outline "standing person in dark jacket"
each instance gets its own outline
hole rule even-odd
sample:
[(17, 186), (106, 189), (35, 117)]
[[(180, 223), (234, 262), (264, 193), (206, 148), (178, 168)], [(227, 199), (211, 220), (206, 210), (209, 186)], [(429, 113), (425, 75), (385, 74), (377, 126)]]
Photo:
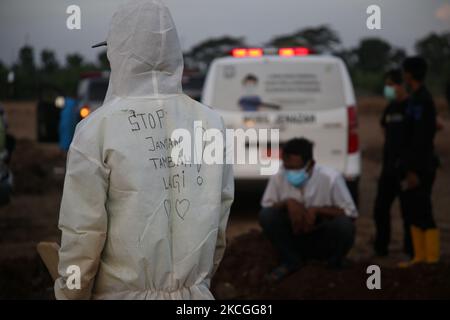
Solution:
[(450, 78), (447, 82), (446, 86), (445, 91), (446, 98), (449, 109), (450, 112)]
[(406, 138), (402, 158), (402, 164), (405, 176), (404, 185), (404, 192), (406, 199), (406, 208), (411, 224), (411, 233), (414, 251), (414, 258), (410, 261), (399, 265), (405, 267), (421, 262), (436, 263), (439, 259), (439, 232), (434, 221), (431, 197), (437, 166), (437, 159), (434, 152), (434, 138), (437, 128), (437, 116), (434, 102), (424, 83), (427, 71), (427, 65), (424, 59), (420, 57), (410, 57), (405, 60), (403, 64), (404, 78), (407, 85), (411, 90), (411, 94), (406, 111), (405, 134)]
[(404, 197), (401, 188), (402, 177), (399, 173), (401, 162), (401, 150), (405, 142), (405, 114), (408, 104), (408, 95), (404, 86), (402, 72), (400, 69), (392, 69), (385, 74), (385, 81), (384, 96), (389, 102), (381, 118), (381, 125), (384, 130), (385, 140), (383, 151), (383, 163), (381, 173), (379, 180), (377, 193), (374, 210), (374, 217), (376, 228), (376, 236), (374, 246), (376, 255), (381, 256), (387, 256), (391, 232), (390, 211), (395, 198), (399, 197), (402, 210), (402, 215), (404, 226), (404, 250), (408, 255), (413, 256), (413, 251), (411, 242), (410, 225), (405, 207)]

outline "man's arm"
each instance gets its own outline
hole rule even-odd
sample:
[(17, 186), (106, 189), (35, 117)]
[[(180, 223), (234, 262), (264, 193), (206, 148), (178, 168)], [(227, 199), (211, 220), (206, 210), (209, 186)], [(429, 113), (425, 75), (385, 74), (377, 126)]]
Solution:
[(268, 207), (272, 207), (280, 209), (282, 209), (286, 208), (286, 201), (282, 201), (279, 193), (279, 189), (277, 186), (276, 180), (276, 175), (272, 175), (274, 176), (271, 176), (264, 192), (261, 203), (261, 206), (266, 208)]
[(383, 113), (380, 119), (380, 127), (383, 129), (387, 128), (386, 127), (386, 118), (390, 108), (391, 104), (390, 102), (385, 108), (383, 111)]
[(303, 229), (306, 232), (312, 231), (318, 217), (323, 217), (328, 219), (340, 216), (345, 215), (345, 211), (341, 208), (333, 206), (326, 207), (311, 207), (307, 209), (304, 214), (304, 225)]
[(294, 199), (288, 199), (284, 201), (294, 234), (298, 234), (304, 232), (309, 232), (312, 228), (315, 222), (310, 221), (306, 221), (307, 216), (306, 218), (307, 210), (303, 204)]
[(322, 215), (330, 217), (338, 216), (343, 214), (349, 217), (354, 219), (358, 217), (358, 212), (355, 204), (350, 192), (344, 179), (342, 175), (340, 175), (335, 178), (331, 191), (331, 196), (332, 202), (331, 206), (321, 209)]
[(290, 199), (284, 199), (286, 200), (281, 200), (273, 203), (272, 206), (273, 208), (280, 209), (282, 210), (287, 209), (288, 205), (288, 200)]
[(345, 211), (341, 208), (334, 206), (329, 206), (327, 207), (316, 207), (310, 208), (311, 211), (315, 211), (314, 212), (315, 215), (327, 218), (333, 218), (339, 216), (341, 216), (345, 214)]
[[(55, 283), (55, 295), (57, 299), (90, 299), (101, 256), (107, 233), (107, 215), (105, 206), (109, 177), (109, 171), (97, 160), (86, 155), (72, 145), (69, 152), (67, 166), (67, 170), (64, 185), (64, 189), (60, 212), (59, 228), (62, 232), (58, 271), (60, 276)], [(67, 285), (68, 276), (67, 271), (70, 266), (74, 266), (80, 269), (80, 289), (70, 289)]]

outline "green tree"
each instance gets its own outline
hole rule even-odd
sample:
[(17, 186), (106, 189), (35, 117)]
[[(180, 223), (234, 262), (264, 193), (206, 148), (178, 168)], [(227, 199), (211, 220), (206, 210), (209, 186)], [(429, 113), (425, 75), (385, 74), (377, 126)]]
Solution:
[(37, 89), (37, 75), (35, 62), (34, 57), (34, 51), (32, 47), (28, 46), (23, 46), (19, 51), (18, 64), (13, 67), (15, 74), (14, 92), (17, 98), (30, 98), (35, 97)]
[(8, 69), (0, 60), (0, 97), (1, 99), (5, 99), (6, 98), (8, 94), (8, 89), (7, 91), (8, 86), (7, 79), (8, 73)]
[(330, 27), (326, 25), (322, 25), (317, 27), (311, 28), (307, 28), (300, 31), (297, 35), (298, 38), (304, 39), (308, 46), (318, 53), (332, 53), (336, 51), (340, 45), (341, 41), (336, 31)]
[(355, 50), (358, 60), (357, 66), (363, 71), (370, 72), (382, 72), (391, 62), (391, 53), (392, 48), (390, 44), (385, 41), (381, 39), (375, 38), (370, 38), (366, 39), (363, 39), (360, 44)]
[(407, 54), (405, 50), (400, 48), (395, 48), (397, 49), (393, 49), (391, 53), (391, 64), (398, 67), (399, 66), (400, 66), (407, 56)]
[(76, 53), (71, 54), (67, 55), (66, 60), (66, 64), (67, 68), (72, 69), (80, 69), (82, 65), (83, 61), (83, 57), (80, 55)]
[(21, 69), (27, 73), (32, 74), (30, 73), (35, 73), (36, 70), (34, 58), (34, 51), (32, 47), (28, 46), (25, 46), (20, 49), (19, 54), (19, 65)]
[(355, 48), (350, 50), (343, 50), (341, 55), (349, 67), (350, 72), (357, 91), (368, 93), (381, 92), (383, 85), (383, 74), (388, 68), (399, 67), (406, 56), (406, 53), (403, 49), (394, 47), (383, 39), (375, 38), (367, 38), (361, 40), (360, 44)]
[(99, 53), (97, 58), (99, 63), (99, 68), (102, 70), (109, 70), (110, 68), (109, 59), (108, 61), (107, 55), (107, 51), (105, 50)]
[(422, 39), (418, 40), (415, 46), (418, 54), (426, 59), (429, 65), (429, 83), (436, 91), (441, 91), (444, 86), (444, 83), (450, 83), (450, 32), (440, 34), (432, 33)]
[(343, 49), (336, 52), (335, 51), (335, 55), (341, 58), (347, 66), (347, 67), (350, 71), (354, 69), (357, 65), (358, 61), (358, 58), (356, 53), (355, 50), (351, 49)]
[(225, 36), (224, 37), (214, 38), (206, 40), (198, 44), (192, 48), (189, 52), (185, 54), (185, 64), (190, 68), (197, 68), (201, 70), (205, 71), (214, 58), (221, 57), (228, 55), (233, 48), (246, 46), (244, 38)]
[(275, 37), (266, 44), (267, 46), (272, 47), (278, 48), (287, 47), (299, 47), (306, 46), (308, 45), (306, 41), (302, 38), (298, 38), (295, 34), (289, 34), (287, 35), (282, 35)]
[(63, 71), (59, 76), (59, 82), (65, 93), (70, 96), (76, 96), (77, 92), (78, 84), (80, 80), (80, 73), (82, 72), (83, 64), (83, 57), (76, 53), (66, 55), (66, 62), (65, 67)]
[(41, 57), (42, 71), (46, 74), (51, 74), (58, 70), (59, 69), (59, 65), (54, 52), (50, 50), (46, 49), (44, 49), (41, 53)]
[(306, 28), (290, 34), (278, 36), (269, 41), (267, 45), (274, 47), (292, 47), (305, 46), (317, 53), (334, 53), (340, 48), (341, 42), (340, 38), (337, 32), (327, 25), (321, 25), (314, 27)]

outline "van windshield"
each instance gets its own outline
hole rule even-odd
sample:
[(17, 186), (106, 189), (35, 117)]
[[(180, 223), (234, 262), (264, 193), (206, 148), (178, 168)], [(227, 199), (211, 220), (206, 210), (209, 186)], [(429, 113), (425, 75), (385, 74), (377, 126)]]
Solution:
[(301, 60), (286, 59), (284, 60), (259, 60), (219, 66), (214, 83), (212, 105), (216, 108), (232, 111), (283, 111), (329, 109), (337, 108), (345, 106), (345, 97), (343, 81), (340, 65), (336, 61), (328, 62), (311, 60), (307, 59)]

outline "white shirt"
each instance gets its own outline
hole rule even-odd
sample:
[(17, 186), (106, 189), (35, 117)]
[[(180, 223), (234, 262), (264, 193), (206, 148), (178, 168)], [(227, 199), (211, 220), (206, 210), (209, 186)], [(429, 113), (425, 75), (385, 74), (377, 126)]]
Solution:
[(359, 216), (356, 207), (343, 177), (337, 170), (319, 165), (315, 164), (310, 178), (307, 182), (305, 186), (301, 188), (297, 188), (293, 186), (287, 181), (284, 168), (280, 168), (279, 172), (271, 177), (265, 190), (261, 204), (264, 207), (271, 207), (277, 202), (289, 199), (294, 199), (304, 204), (305, 208), (316, 207), (328, 207), (332, 206), (337, 207), (343, 210), (347, 216), (354, 218)]

